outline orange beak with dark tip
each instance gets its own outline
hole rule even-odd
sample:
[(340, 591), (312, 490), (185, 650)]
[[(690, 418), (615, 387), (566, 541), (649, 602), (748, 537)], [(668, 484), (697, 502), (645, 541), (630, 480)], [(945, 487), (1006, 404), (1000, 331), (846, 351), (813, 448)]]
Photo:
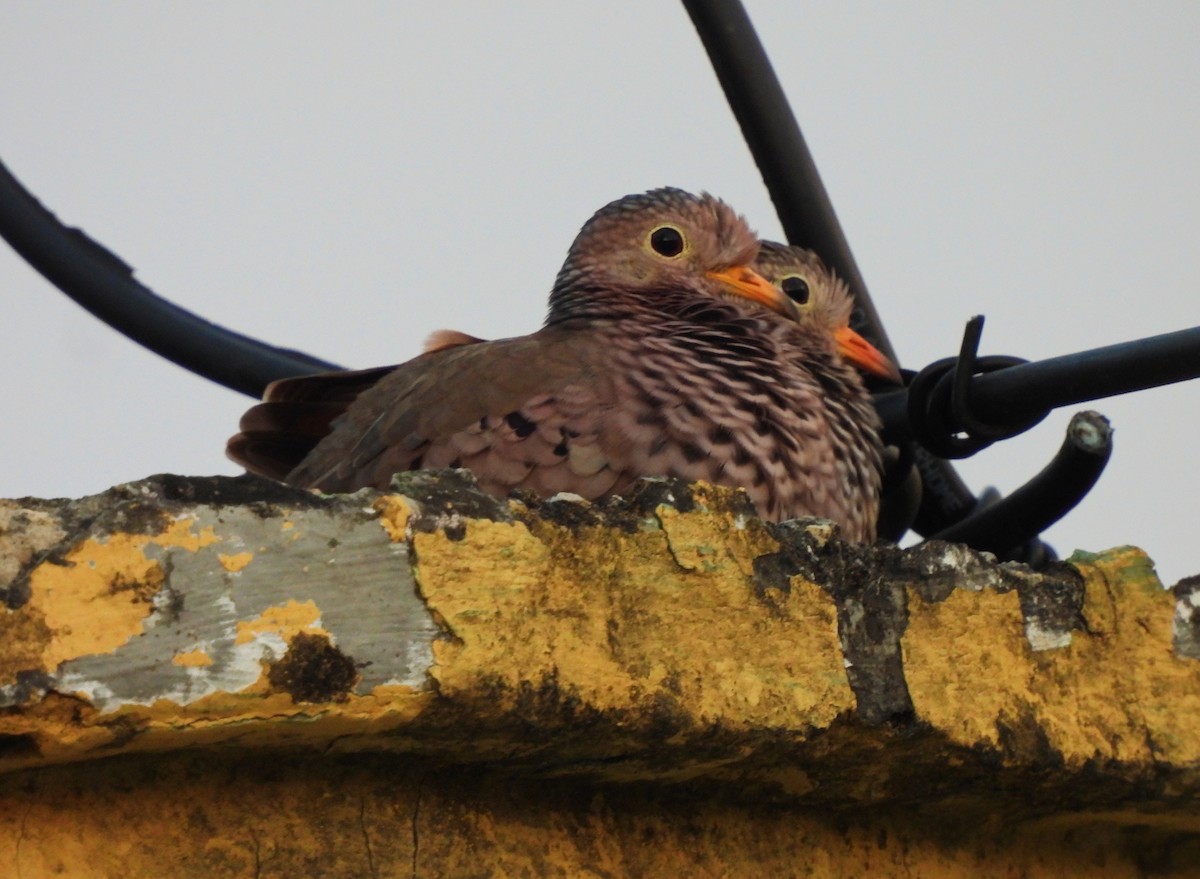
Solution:
[(706, 276), (723, 284), (735, 294), (763, 305), (795, 321), (799, 321), (799, 313), (793, 301), (777, 287), (748, 266), (742, 265), (719, 271), (707, 271)]
[(897, 366), (863, 337), (848, 326), (837, 330), (834, 335), (839, 351), (846, 360), (866, 372), (902, 385), (903, 379)]

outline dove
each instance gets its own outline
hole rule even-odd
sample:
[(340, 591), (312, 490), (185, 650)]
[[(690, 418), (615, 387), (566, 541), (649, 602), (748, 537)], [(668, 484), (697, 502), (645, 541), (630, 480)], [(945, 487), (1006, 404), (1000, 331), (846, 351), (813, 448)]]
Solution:
[[(502, 496), (517, 488), (546, 498), (565, 491), (590, 500), (626, 494), (640, 477), (666, 476), (743, 488), (764, 518), (775, 521), (810, 515), (834, 520), (850, 540), (873, 540), (880, 492), (880, 424), (854, 365), (885, 374), (895, 368), (863, 339), (814, 319), (785, 291), (796, 282), (772, 283), (753, 267), (761, 247), (756, 235), (733, 209), (713, 196), (666, 188), (620, 198), (596, 212), (579, 231), (552, 286), (546, 323), (531, 335), (488, 341), (446, 329), (434, 334), (423, 353), (402, 365), (283, 379), (270, 385), (261, 403), (247, 411), (226, 452), (250, 470), (291, 484), (331, 492), (387, 487), (396, 471), (465, 466), (483, 490)], [(827, 272), (805, 276), (811, 292), (837, 280)]]
[(816, 252), (797, 246), (762, 240), (754, 268), (784, 292), (796, 305), (802, 322), (810, 323), (832, 333), (842, 355), (863, 371), (899, 385), (904, 383), (899, 370), (891, 361), (850, 327), (854, 303), (848, 284), (827, 267)]

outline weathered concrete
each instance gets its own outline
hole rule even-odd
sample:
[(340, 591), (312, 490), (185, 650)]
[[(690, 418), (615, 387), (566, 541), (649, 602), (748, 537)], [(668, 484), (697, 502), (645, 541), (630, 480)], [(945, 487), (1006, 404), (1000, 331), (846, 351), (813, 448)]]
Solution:
[(389, 492), (322, 497), (247, 479), (157, 477), (81, 501), (0, 501), (0, 835), (0, 875), (320, 875), (324, 876), (1129, 875), (1200, 872), (1200, 688), (1194, 583), (1163, 591), (1146, 557), (1132, 548), (1085, 556), (1040, 574), (941, 543), (910, 550), (848, 546), (823, 522), (763, 525), (737, 493), (667, 482), (647, 483), (634, 499), (600, 506), (496, 500), (475, 492), (461, 475), (413, 474)]

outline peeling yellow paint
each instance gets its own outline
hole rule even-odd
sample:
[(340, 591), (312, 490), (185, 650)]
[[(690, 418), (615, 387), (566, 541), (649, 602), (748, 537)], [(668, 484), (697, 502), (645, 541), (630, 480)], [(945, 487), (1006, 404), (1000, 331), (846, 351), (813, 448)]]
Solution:
[(213, 659), (208, 653), (201, 649), (194, 650), (175, 654), (172, 658), (172, 664), (183, 667), (207, 667), (213, 665)]
[(153, 611), (151, 600), (165, 579), (158, 561), (146, 558), (143, 549), (150, 539), (143, 535), (115, 534), (103, 542), (92, 539), (84, 540), (64, 557), (62, 564), (44, 562), (31, 573), (29, 611), (41, 614), (53, 637), (46, 645), (39, 666), (46, 669), (55, 669), (64, 661), (83, 656), (111, 652), (141, 632), (143, 622)]
[(231, 555), (222, 554), (218, 554), (218, 560), (222, 567), (228, 572), (235, 573), (241, 571), (253, 561), (255, 555), (251, 552), (245, 552)]
[[(908, 594), (909, 623), (902, 646), (909, 689), (923, 726), (901, 732), (857, 723), (838, 641), (834, 601), (816, 584), (795, 576), (787, 589), (764, 588), (753, 579), (755, 557), (780, 549), (761, 524), (728, 511), (725, 498), (699, 488), (696, 513), (661, 507), (634, 532), (522, 516), (519, 524), (471, 520), (461, 541), (422, 532), (414, 535), (419, 591), (451, 636), (433, 642), (435, 690), (387, 684), (333, 703), (299, 702), (260, 679), (178, 704), (179, 694), (101, 712), (84, 697), (40, 692), (0, 714), (3, 766), (13, 774), (0, 777), (0, 875), (324, 875), (895, 876), (1119, 876), (1200, 871), (1200, 815), (1189, 774), (1200, 764), (1200, 664), (1172, 653), (1172, 603), (1143, 554), (1130, 548), (1073, 560), (1084, 578), (1083, 624), (1068, 646), (1034, 653), (1026, 641), (1017, 593), (955, 591), (942, 603)], [(79, 543), (62, 560), (33, 570), (30, 601), (17, 611), (0, 611), (0, 677), (117, 646), (138, 635), (164, 575), (150, 544), (196, 551), (221, 539), (182, 517), (157, 536), (122, 535)], [(1146, 791), (1167, 773), (1179, 787), (1106, 812), (1072, 790), (1066, 811), (1011, 810), (985, 782), (942, 803), (904, 787), (931, 766), (986, 773), (995, 768), (980, 745), (1023, 767), (996, 773), (1019, 795), (1026, 767), (1051, 766), (1071, 783), (1071, 770), (1091, 766), (1131, 791)], [(282, 600), (236, 628), (236, 644), (324, 631), (316, 601)], [(215, 647), (190, 634), (183, 650), (160, 659), (188, 669), (188, 686), (211, 679)], [(375, 504), (390, 539), (405, 540), (408, 502), (392, 495)], [(203, 577), (244, 569), (253, 553), (210, 553)], [(371, 523), (372, 551), (390, 551)], [(88, 759), (84, 768), (52, 765)], [(288, 520), (279, 531), (304, 533)], [(896, 764), (915, 757), (925, 768)]]
[(392, 542), (401, 542), (405, 540), (408, 520), (410, 513), (409, 503), (400, 495), (386, 495), (379, 498), (373, 503), (373, 507), (379, 514), (379, 520)]
[(257, 617), (251, 620), (241, 620), (237, 622), (237, 633), (234, 644), (245, 644), (251, 642), (258, 636), (265, 633), (277, 634), (286, 641), (301, 631), (319, 630), (320, 612), (314, 601), (308, 600), (301, 602), (291, 599), (284, 604), (267, 608)]
[(192, 552), (222, 541), (211, 525), (205, 526), (197, 533), (192, 530), (196, 524), (195, 519), (190, 517), (181, 517), (170, 522), (164, 531), (147, 539), (158, 546), (177, 548)]
[(1003, 733), (1019, 758), (1034, 756), (1038, 749), (1048, 745), (1073, 767), (1094, 760), (1117, 760), (1139, 765), (1160, 761), (1178, 765), (1200, 763), (1200, 739), (1195, 722), (1200, 715), (1200, 663), (1174, 655), (1172, 648), (1173, 597), (1160, 585), (1144, 552), (1123, 548), (1099, 556), (1078, 554), (1073, 560), (1085, 579), (1083, 617), (1088, 631), (1075, 631), (1068, 647), (1034, 653), (1025, 639), (1017, 593), (955, 591), (946, 601), (929, 604), (910, 591), (908, 626), (902, 642), (906, 677), (917, 715), (965, 746), (998, 746)]
[[(501, 711), (523, 685), (541, 686), (548, 669), (585, 703), (603, 711), (676, 704), (697, 723), (721, 723), (731, 727), (825, 725), (854, 704), (840, 657), (833, 600), (816, 586), (797, 577), (789, 594), (759, 599), (748, 576), (755, 555), (778, 548), (764, 531), (742, 531), (727, 517), (715, 523), (713, 514), (663, 515), (663, 530), (623, 534), (600, 528), (572, 530), (543, 521), (532, 534), (525, 525), (473, 520), (461, 542), (439, 534), (415, 534), (419, 589), (431, 609), (456, 637), (435, 643), (435, 677), (443, 694), (468, 693), (487, 681)], [(692, 518), (708, 524), (705, 538)], [(504, 683), (504, 694), (494, 693), (497, 682)]]
[(40, 619), (52, 636), (44, 643), (38, 667), (51, 671), (68, 659), (111, 652), (141, 632), (143, 621), (152, 613), (152, 600), (165, 578), (159, 562), (146, 557), (145, 549), (149, 544), (194, 552), (221, 540), (209, 525), (195, 533), (195, 519), (185, 516), (168, 522), (159, 534), (116, 533), (101, 539), (84, 539), (59, 561), (45, 561), (30, 573), (31, 599), (20, 612)]
[[(165, 698), (148, 705), (131, 704), (111, 712), (99, 712), (84, 700), (52, 693), (17, 714), (0, 714), (0, 734), (13, 741), (27, 737), (36, 744), (36, 750), (25, 757), (9, 754), (4, 767), (10, 771), (23, 765), (46, 765), (110, 754), (117, 743), (123, 753), (139, 753), (209, 747), (236, 740), (239, 747), (309, 745), (327, 752), (334, 741), (338, 752), (377, 751), (381, 746), (379, 736), (396, 734), (412, 724), (437, 699), (433, 693), (396, 685), (376, 688), (371, 694), (351, 696), (335, 705), (297, 704), (286, 693), (272, 692), (256, 684), (238, 693), (216, 692), (183, 706)], [(392, 738), (390, 747), (400, 747), (404, 740)]]
[[(1134, 761), (1160, 761), (1172, 764), (1200, 764), (1200, 736), (1196, 722), (1200, 715), (1200, 661), (1178, 657), (1172, 650), (1173, 596), (1162, 587), (1147, 556), (1141, 550), (1125, 547), (1075, 563), (1085, 579), (1084, 619), (1091, 633), (1076, 633), (1071, 646), (1049, 672), (1035, 678), (1035, 688), (1051, 709), (1041, 719), (1055, 747), (1085, 759), (1090, 754)], [(1112, 674), (1098, 675), (1096, 669), (1110, 669)]]
[[(731, 561), (742, 576), (748, 578), (753, 574), (753, 560), (756, 556), (778, 550), (778, 545), (768, 535), (760, 520), (739, 524), (730, 513), (696, 514), (681, 514), (672, 507), (661, 505), (655, 511), (667, 540), (667, 544), (676, 562), (686, 570), (710, 573), (722, 571), (733, 574), (726, 566)], [(719, 508), (721, 503), (728, 507), (729, 499), (716, 494), (719, 490), (709, 484), (701, 482), (693, 485), (693, 498), (699, 505)]]
[(1030, 702), (1029, 679), (1032, 669), (1032, 655), (1026, 640), (1017, 592), (955, 590), (945, 601), (925, 604), (915, 589), (908, 592), (909, 621), (901, 642), (905, 674), (917, 717), (948, 733), (953, 740), (968, 746), (978, 744), (997, 745), (1000, 737), (995, 720), (1005, 714), (1018, 714), (1020, 707)]

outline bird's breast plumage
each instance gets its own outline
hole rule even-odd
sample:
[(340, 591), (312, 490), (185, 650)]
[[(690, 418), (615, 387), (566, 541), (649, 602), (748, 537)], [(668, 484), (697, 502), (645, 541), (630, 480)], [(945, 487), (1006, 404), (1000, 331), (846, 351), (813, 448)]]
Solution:
[(605, 426), (606, 446), (621, 452), (620, 469), (636, 475), (660, 474), (744, 488), (762, 516), (776, 521), (799, 516), (820, 516), (841, 522), (851, 540), (872, 540), (878, 508), (881, 456), (877, 416), (858, 375), (839, 358), (826, 339), (773, 315), (745, 315), (740, 308), (725, 307), (726, 321), (659, 323), (652, 334), (644, 333), (645, 322), (616, 323), (604, 331), (611, 336), (607, 350), (622, 406), (612, 412)]

